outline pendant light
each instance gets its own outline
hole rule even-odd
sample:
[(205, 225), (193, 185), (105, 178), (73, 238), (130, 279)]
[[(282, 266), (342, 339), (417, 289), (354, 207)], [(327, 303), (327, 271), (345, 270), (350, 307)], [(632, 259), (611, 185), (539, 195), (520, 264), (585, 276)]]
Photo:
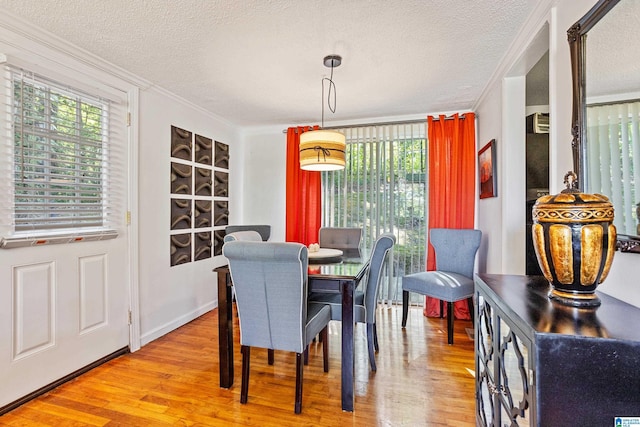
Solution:
[[(300, 137), (299, 154), (300, 168), (304, 170), (313, 171), (328, 171), (344, 169), (345, 165), (345, 158), (346, 140), (344, 134), (336, 131), (319, 129), (302, 133)], [(329, 55), (324, 58), (324, 65), (331, 68), (331, 77), (327, 79), (325, 76), (322, 81), (322, 128), (324, 125), (324, 84), (325, 80), (329, 80), (329, 88), (327, 102), (329, 108), (334, 114), (336, 103), (336, 96), (335, 85), (333, 81), (333, 69), (341, 64), (341, 57), (338, 55)], [(330, 102), (332, 89), (333, 91), (333, 109)]]

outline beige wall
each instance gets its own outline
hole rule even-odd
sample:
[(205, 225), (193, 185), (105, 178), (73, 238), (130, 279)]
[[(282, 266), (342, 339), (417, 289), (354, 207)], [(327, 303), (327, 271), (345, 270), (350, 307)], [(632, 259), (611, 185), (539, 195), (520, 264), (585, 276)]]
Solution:
[(245, 145), (242, 188), (241, 192), (242, 214), (241, 222), (245, 224), (268, 224), (272, 226), (271, 240), (285, 241), (285, 219), (286, 153), (286, 134), (282, 133), (283, 127), (263, 129), (253, 129), (245, 132), (242, 139)]
[(240, 215), (240, 207), (234, 205), (235, 198), (240, 196), (239, 182), (241, 168), (239, 164), (242, 154), (242, 145), (234, 127), (220, 119), (166, 92), (154, 87), (140, 91), (139, 148), (139, 179), (137, 193), (139, 210), (138, 214), (139, 228), (139, 253), (140, 334), (143, 345), (210, 310), (217, 306), (216, 276), (211, 270), (225, 262), (222, 256), (170, 267), (169, 251), (170, 207), (170, 130), (173, 125), (227, 144), (230, 148), (230, 212), (232, 220)]

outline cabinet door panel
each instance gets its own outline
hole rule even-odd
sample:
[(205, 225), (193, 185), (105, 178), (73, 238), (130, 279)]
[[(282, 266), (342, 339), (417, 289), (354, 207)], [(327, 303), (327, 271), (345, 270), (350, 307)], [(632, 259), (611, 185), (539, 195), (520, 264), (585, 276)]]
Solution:
[(530, 387), (530, 375), (531, 369), (529, 355), (529, 344), (522, 340), (510, 327), (504, 320), (500, 318), (500, 325), (499, 364), (500, 368), (498, 394), (502, 409), (501, 425), (522, 426), (529, 425), (530, 408), (531, 404), (530, 399), (531, 394)]
[(494, 395), (493, 390), (495, 390), (494, 359), (494, 343), (493, 318), (491, 306), (487, 303), (482, 296), (477, 296), (478, 303), (476, 317), (476, 379), (476, 400), (477, 418), (480, 425), (485, 426), (493, 425), (494, 415)]

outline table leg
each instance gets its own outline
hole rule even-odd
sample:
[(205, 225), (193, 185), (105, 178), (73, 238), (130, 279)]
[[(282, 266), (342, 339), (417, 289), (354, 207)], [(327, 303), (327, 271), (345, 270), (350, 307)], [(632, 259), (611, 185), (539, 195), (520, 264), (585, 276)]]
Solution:
[(342, 388), (342, 409), (345, 411), (353, 412), (354, 408), (354, 328), (353, 297), (355, 285), (354, 280), (345, 280), (341, 281), (342, 301)]
[(219, 340), (220, 388), (229, 388), (233, 385), (234, 379), (233, 340), (233, 320), (232, 297), (232, 290), (230, 284), (230, 274), (228, 268), (222, 268), (217, 271), (218, 277), (218, 310), (219, 332)]

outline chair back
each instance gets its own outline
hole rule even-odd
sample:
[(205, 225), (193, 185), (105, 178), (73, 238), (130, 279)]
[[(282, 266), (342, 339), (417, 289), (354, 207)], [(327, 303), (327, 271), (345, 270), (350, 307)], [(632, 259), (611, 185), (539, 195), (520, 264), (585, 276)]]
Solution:
[(384, 233), (379, 236), (374, 243), (370, 258), (366, 284), (364, 300), (366, 323), (374, 323), (375, 319), (375, 309), (377, 305), (379, 286), (386, 257), (397, 240), (394, 234), (388, 233)]
[(319, 231), (319, 245), (321, 248), (344, 249), (358, 249), (362, 239), (362, 229), (355, 227), (322, 227)]
[(228, 233), (224, 236), (224, 242), (237, 241), (250, 241), (259, 242), (263, 241), (261, 235), (257, 231), (249, 230), (244, 231), (239, 231)]
[(268, 241), (270, 237), (271, 229), (271, 225), (227, 225), (225, 229), (226, 234), (234, 233), (240, 231), (255, 231), (259, 233), (261, 237), (262, 241)]
[(240, 328), (240, 340), (242, 345), (302, 353), (306, 343), (307, 301), (308, 285), (308, 250), (303, 244), (287, 242), (266, 242), (230, 241), (223, 245), (223, 255), (228, 259), (230, 272), (235, 291)]
[(476, 254), (481, 242), (482, 231), (473, 229), (453, 229), (435, 228), (430, 230), (430, 239), (435, 251), (436, 257), (436, 270), (461, 274), (469, 278), (473, 278), (473, 274)]

